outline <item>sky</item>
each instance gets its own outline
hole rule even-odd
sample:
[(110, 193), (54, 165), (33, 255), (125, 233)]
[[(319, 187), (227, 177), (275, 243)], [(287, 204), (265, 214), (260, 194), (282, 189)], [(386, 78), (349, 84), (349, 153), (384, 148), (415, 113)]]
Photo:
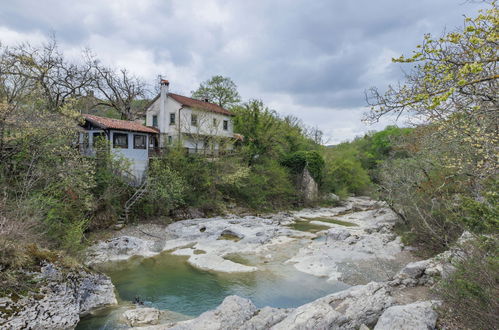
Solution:
[(77, 58), (84, 48), (90, 48), (104, 64), (127, 69), (151, 84), (151, 88), (157, 81), (158, 74), (169, 80), (171, 91), (188, 96), (204, 81), (215, 75), (230, 77), (236, 84), (243, 100), (260, 99), (269, 107), (281, 114), (296, 116), (309, 126), (316, 127), (324, 132), (327, 144), (335, 144), (394, 123), (393, 119), (387, 118), (374, 125), (368, 125), (361, 120), (367, 109), (364, 91), (373, 86), (382, 89), (404, 78), (400, 64), (391, 63), (391, 59), (403, 54), (410, 55), (426, 33), (437, 35), (463, 26), (464, 15), (475, 16), (482, 4), (463, 0), (198, 0), (90, 0), (80, 1), (58, 0), (0, 0), (0, 42), (4, 45), (12, 45), (24, 41), (38, 44), (54, 33), (65, 54), (71, 58)]

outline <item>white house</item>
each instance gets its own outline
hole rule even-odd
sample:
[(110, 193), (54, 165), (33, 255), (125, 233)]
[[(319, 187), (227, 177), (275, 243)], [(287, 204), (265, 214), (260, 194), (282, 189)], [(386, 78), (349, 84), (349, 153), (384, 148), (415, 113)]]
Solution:
[(233, 128), (233, 118), (234, 114), (218, 105), (169, 92), (169, 82), (166, 80), (161, 80), (160, 85), (160, 94), (154, 98), (146, 109), (146, 125), (159, 129), (160, 133), (160, 139), (156, 142), (161, 149), (179, 143), (191, 153), (197, 152), (208, 153), (218, 153), (219, 151), (232, 149), (232, 143), (234, 139)]
[(154, 128), (145, 126), (136, 122), (107, 118), (86, 114), (83, 115), (85, 120), (80, 133), (80, 144), (82, 153), (91, 156), (95, 156), (97, 139), (104, 138), (109, 141), (110, 151), (130, 161), (132, 179), (137, 183), (141, 182), (148, 167), (149, 155), (149, 146), (159, 132)]

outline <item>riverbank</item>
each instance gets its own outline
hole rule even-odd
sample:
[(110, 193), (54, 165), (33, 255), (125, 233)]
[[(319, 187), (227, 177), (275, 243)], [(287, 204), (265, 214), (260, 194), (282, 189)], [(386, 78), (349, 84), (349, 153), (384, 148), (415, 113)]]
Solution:
[[(298, 329), (321, 328), (355, 329), (366, 326), (381, 329), (394, 329), (406, 326), (411, 329), (434, 326), (437, 316), (435, 310), (439, 304), (430, 293), (429, 288), (453, 269), (449, 259), (457, 255), (454, 250), (435, 259), (419, 261), (392, 231), (398, 218), (385, 204), (366, 198), (350, 198), (340, 207), (306, 209), (259, 216), (244, 216), (228, 215), (223, 217), (191, 219), (166, 225), (148, 224), (127, 227), (120, 231), (112, 232), (113, 236), (88, 248), (86, 262), (89, 268), (106, 274), (81, 273), (72, 280), (53, 275), (47, 285), (53, 291), (37, 301), (37, 296), (22, 300), (4, 324), (32, 324), (54, 328), (72, 328), (84, 316), (77, 329), (117, 329), (135, 327), (150, 329), (268, 329)], [(43, 315), (47, 323), (40, 323), (39, 315)], [(61, 304), (70, 306), (63, 311)], [(73, 298), (62, 298), (62, 294)]]
[[(243, 216), (228, 215), (223, 217), (191, 219), (177, 222), (166, 226), (151, 224), (128, 227), (121, 231), (114, 233), (115, 237), (98, 243), (89, 249), (87, 264), (99, 270), (119, 261), (125, 265), (136, 258), (152, 258), (156, 264), (168, 256), (182, 256), (190, 266), (201, 271), (215, 274), (248, 274), (266, 272), (281, 275), (281, 282), (285, 281), (290, 267), (296, 271), (329, 283), (344, 283), (320, 299), (310, 299), (308, 304), (286, 308), (275, 306), (266, 307), (254, 297), (250, 300), (239, 297), (224, 301), (216, 310), (217, 315), (228, 309), (231, 315), (236, 315), (237, 306), (256, 315), (268, 315), (272, 321), (265, 319), (264, 324), (260, 324), (263, 316), (254, 321), (261, 325), (281, 322), (294, 311), (310, 304), (311, 309), (329, 296), (342, 297), (333, 299), (363, 299), (372, 294), (380, 301), (375, 312), (356, 301), (358, 308), (349, 312), (354, 316), (362, 312), (374, 314), (371, 319), (363, 320), (361, 324), (372, 325), (387, 308), (393, 305), (425, 301), (431, 298), (426, 287), (402, 289), (400, 285), (389, 284), (406, 265), (417, 260), (392, 231), (398, 218), (385, 204), (367, 198), (357, 197), (348, 199), (341, 207), (317, 208), (259, 216)], [(124, 314), (118, 321), (129, 326), (162, 323), (161, 328), (176, 326), (184, 329), (195, 328), (195, 322), (172, 320), (165, 323), (157, 319), (145, 322), (129, 321)], [(134, 320), (140, 319), (142, 307), (135, 309)], [(229, 328), (220, 323), (212, 329), (230, 328), (236, 326), (232, 322)], [(247, 323), (250, 328), (260, 329), (254, 323)], [(143, 312), (150, 317), (150, 309)], [(299, 321), (294, 328), (301, 328)], [(349, 284), (353, 287), (345, 291)], [(355, 326), (355, 322), (347, 326)]]

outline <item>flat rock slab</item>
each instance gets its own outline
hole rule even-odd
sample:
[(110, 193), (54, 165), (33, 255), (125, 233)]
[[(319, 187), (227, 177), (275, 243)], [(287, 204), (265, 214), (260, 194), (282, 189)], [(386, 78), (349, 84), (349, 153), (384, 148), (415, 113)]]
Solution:
[(437, 303), (433, 301), (424, 301), (405, 305), (393, 306), (389, 308), (382, 314), (373, 330), (397, 330), (401, 329), (408, 330), (422, 330), (435, 329), (435, 327), (438, 316), (434, 309)]

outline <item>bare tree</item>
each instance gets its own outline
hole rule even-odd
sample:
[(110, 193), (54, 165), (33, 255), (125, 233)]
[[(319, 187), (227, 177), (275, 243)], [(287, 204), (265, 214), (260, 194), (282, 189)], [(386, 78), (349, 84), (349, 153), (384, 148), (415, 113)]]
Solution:
[(122, 119), (131, 120), (137, 119), (138, 115), (137, 110), (132, 106), (137, 99), (145, 97), (148, 94), (145, 83), (139, 78), (130, 73), (125, 69), (121, 69), (117, 71), (108, 67), (101, 66), (98, 61), (91, 61), (95, 75), (94, 86), (97, 91), (99, 99), (94, 106), (106, 106), (114, 109), (120, 114)]
[(92, 69), (88, 64), (72, 63), (66, 61), (62, 53), (59, 49), (56, 39), (52, 38), (40, 47), (33, 47), (28, 43), (24, 43), (12, 48), (5, 48), (2, 58), (3, 64), (3, 73), (10, 76), (10, 81), (17, 79), (18, 83), (23, 80), (23, 91), (29, 84), (31, 88), (35, 88), (40, 90), (40, 95), (45, 101), (47, 110), (56, 111), (61, 110), (62, 106), (70, 100), (82, 96), (89, 87), (94, 77)]

